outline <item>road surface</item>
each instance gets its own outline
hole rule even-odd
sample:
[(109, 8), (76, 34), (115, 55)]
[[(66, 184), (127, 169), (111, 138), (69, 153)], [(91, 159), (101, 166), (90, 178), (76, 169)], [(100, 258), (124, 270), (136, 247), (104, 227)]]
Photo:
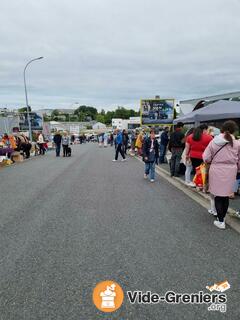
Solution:
[[(100, 149), (96, 143), (74, 146), (72, 158), (56, 158), (52, 152), (17, 165), (2, 169), (0, 176), (0, 320), (53, 320), (134, 319), (171, 319), (240, 319), (239, 295), (240, 245), (239, 234), (229, 228), (224, 231), (216, 229), (212, 224), (213, 220), (201, 206), (160, 177), (153, 184), (143, 179), (143, 164), (132, 158), (125, 162), (113, 163), (113, 148)], [(126, 290), (152, 291), (162, 294), (169, 290), (189, 293), (202, 291), (207, 292), (206, 286), (227, 279), (232, 286), (227, 292), (227, 314), (207, 310), (207, 305), (171, 305), (164, 303), (153, 305), (131, 305), (126, 296)], [(110, 315), (97, 310), (92, 301), (92, 291), (97, 283), (109, 279), (118, 282), (125, 292), (125, 299), (120, 309)]]

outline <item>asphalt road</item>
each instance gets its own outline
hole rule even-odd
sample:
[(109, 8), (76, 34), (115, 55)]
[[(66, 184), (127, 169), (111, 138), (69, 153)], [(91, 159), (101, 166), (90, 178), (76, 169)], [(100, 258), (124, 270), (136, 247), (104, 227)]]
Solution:
[[(74, 146), (72, 158), (55, 158), (54, 153), (32, 159), (21, 164), (2, 169), (0, 175), (0, 320), (56, 320), (131, 319), (135, 320), (168, 319), (240, 319), (239, 299), (240, 269), (240, 235), (228, 227), (225, 231), (216, 229), (212, 224), (213, 220), (203, 208), (160, 177), (153, 184), (143, 179), (143, 164), (132, 158), (125, 162), (112, 163), (113, 148), (101, 149), (95, 144)], [(232, 286), (226, 293), (228, 298), (226, 314), (207, 310), (207, 305), (171, 305), (163, 303), (155, 305), (131, 305), (125, 296), (124, 302), (121, 308), (112, 314), (105, 314), (97, 310), (92, 302), (92, 290), (98, 282), (109, 279), (116, 281), (121, 285), (125, 293), (129, 290), (151, 291), (163, 294), (168, 290), (186, 293), (202, 291), (207, 292), (206, 286), (227, 279)]]

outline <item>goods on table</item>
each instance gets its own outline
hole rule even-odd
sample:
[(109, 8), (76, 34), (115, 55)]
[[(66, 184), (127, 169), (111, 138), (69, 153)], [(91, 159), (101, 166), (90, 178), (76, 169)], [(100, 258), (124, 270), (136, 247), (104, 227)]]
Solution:
[(13, 162), (9, 159), (4, 159), (1, 163), (6, 166), (11, 165)]
[(20, 152), (16, 152), (16, 150), (11, 156), (12, 160), (15, 162), (23, 162), (23, 155), (20, 154)]

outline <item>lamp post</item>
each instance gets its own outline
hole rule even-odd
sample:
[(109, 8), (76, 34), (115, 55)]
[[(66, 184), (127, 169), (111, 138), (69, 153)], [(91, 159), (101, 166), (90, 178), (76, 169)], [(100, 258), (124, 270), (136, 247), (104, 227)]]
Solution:
[(32, 140), (32, 133), (30, 117), (29, 112), (29, 108), (27, 92), (26, 79), (26, 70), (29, 64), (37, 60), (43, 59), (42, 55), (41, 57), (36, 58), (29, 61), (26, 65), (24, 69), (24, 81), (25, 93), (26, 103), (27, 111), (27, 115), (29, 131), (29, 138), (31, 142)]

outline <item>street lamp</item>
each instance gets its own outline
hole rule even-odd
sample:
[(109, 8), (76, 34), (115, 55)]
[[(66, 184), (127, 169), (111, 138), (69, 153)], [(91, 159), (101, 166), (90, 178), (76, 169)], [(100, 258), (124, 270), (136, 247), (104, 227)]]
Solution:
[(29, 138), (31, 142), (32, 140), (32, 133), (30, 117), (29, 112), (29, 108), (27, 92), (26, 79), (26, 70), (29, 64), (33, 62), (34, 61), (38, 60), (43, 59), (42, 55), (41, 57), (36, 58), (29, 61), (26, 65), (24, 69), (24, 79), (25, 93), (26, 103), (27, 111), (27, 115), (29, 131)]

